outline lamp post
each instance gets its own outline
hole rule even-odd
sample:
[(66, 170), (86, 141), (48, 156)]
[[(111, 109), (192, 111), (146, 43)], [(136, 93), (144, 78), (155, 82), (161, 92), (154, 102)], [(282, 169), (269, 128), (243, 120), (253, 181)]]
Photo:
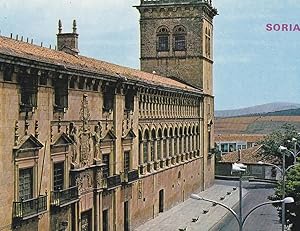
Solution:
[[(232, 173), (239, 173), (239, 220), (242, 220), (242, 206), (243, 208), (242, 203), (242, 173), (246, 171), (247, 166), (241, 163), (235, 163), (233, 164), (232, 165)], [(241, 231), (241, 226), (240, 229)]]
[[(292, 168), (299, 165), (300, 164), (296, 164), (298, 163), (291, 165), (287, 168), (285, 168), (285, 155), (283, 155), (283, 164), (282, 168), (274, 164), (262, 162), (263, 161), (259, 161), (258, 164), (264, 165), (268, 165), (276, 168), (280, 171), (282, 179), (282, 185), (283, 183), (282, 190), (282, 198), (285, 198), (285, 184), (286, 186), (285, 177), (287, 172)], [(285, 227), (285, 205), (286, 204), (282, 203), (282, 220), (281, 218), (282, 224), (282, 231), (284, 231)]]
[(294, 202), (294, 198), (290, 197), (287, 197), (281, 200), (271, 201), (261, 203), (254, 207), (248, 212), (244, 218), (238, 215), (233, 209), (222, 203), (212, 200), (201, 197), (200, 196), (196, 194), (192, 194), (191, 197), (193, 199), (206, 201), (217, 204), (223, 207), (228, 210), (233, 214), (239, 225), (239, 231), (242, 231), (243, 229), (243, 225), (244, 225), (246, 220), (252, 212), (259, 208), (259, 207), (270, 204), (281, 203), (292, 203)]
[[(298, 152), (297, 153), (296, 147), (297, 143), (297, 139), (296, 138), (292, 138), (292, 140), (294, 143), (294, 151), (290, 151), (287, 147), (283, 146), (280, 146), (279, 149), (283, 154), (282, 174), (283, 185), (282, 188), (282, 198), (285, 198), (285, 186), (286, 188), (285, 176), (287, 171), (291, 166), (295, 166), (296, 164), (298, 154), (299, 156), (300, 151)], [(294, 164), (288, 167), (288, 169), (286, 169), (285, 164), (285, 158), (286, 154), (283, 152), (286, 151), (292, 155), (294, 159)], [(284, 231), (285, 227), (285, 205), (286, 204), (282, 203), (282, 231)]]
[(287, 147), (281, 146), (283, 149), (281, 150), (285, 150), (288, 151), (291, 155), (292, 153), (293, 159), (294, 157), (294, 162), (292, 163), (296, 164), (297, 160), (297, 157), (300, 153), (300, 149), (297, 153), (297, 140), (296, 138), (292, 138), (292, 140), (290, 141), (289, 139), (288, 142), (293, 142), (294, 143), (294, 147), (293, 151), (289, 150)]

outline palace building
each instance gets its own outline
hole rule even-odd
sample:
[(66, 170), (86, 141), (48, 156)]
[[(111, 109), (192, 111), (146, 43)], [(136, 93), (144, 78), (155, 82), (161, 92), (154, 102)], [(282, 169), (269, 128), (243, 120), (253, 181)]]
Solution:
[(213, 184), (214, 176), (213, 136), (214, 110), (214, 102), (212, 81), (213, 51), (213, 18), (217, 13), (210, 0), (142, 0), (137, 8), (140, 12), (141, 44), (141, 71), (120, 66), (80, 55), (78, 43), (79, 37), (75, 20), (72, 33), (65, 33), (59, 20), (57, 39), (57, 49), (49, 49), (26, 42), (22, 39), (0, 36), (0, 211), (0, 230), (56, 230), (91, 231), (129, 231), (188, 198), (192, 192), (205, 189)]

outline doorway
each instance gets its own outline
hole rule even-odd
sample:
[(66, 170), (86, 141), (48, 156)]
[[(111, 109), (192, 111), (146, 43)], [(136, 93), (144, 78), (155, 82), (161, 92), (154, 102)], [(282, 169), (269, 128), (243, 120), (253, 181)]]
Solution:
[(163, 212), (164, 210), (164, 189), (161, 189), (159, 192), (159, 213)]
[(84, 231), (88, 231), (92, 230), (92, 210), (88, 210), (90, 211), (83, 212), (81, 215), (81, 230)]
[(127, 201), (125, 202), (124, 203), (124, 231), (128, 231), (130, 230), (129, 227), (129, 202)]

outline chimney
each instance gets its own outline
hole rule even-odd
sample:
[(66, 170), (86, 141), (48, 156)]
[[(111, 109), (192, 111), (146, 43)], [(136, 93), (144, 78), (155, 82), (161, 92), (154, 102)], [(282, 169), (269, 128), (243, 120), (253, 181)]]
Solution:
[(78, 47), (78, 38), (76, 20), (73, 20), (73, 32), (71, 33), (62, 33), (62, 25), (61, 20), (59, 20), (58, 25), (57, 44), (57, 48), (59, 51), (63, 51), (69, 54), (76, 55), (78, 55), (79, 52)]

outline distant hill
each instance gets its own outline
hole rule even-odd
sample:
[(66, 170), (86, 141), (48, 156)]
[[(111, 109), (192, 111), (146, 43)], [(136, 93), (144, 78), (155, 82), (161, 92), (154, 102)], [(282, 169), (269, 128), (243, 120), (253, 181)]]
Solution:
[(289, 115), (291, 116), (273, 115), (267, 115), (262, 115), (242, 116), (223, 118), (216, 118), (214, 125), (215, 130), (215, 134), (268, 134), (272, 132), (281, 128), (284, 124), (288, 123), (294, 126), (299, 133), (300, 131), (300, 116), (295, 116)]
[(280, 115), (284, 116), (291, 115), (300, 115), (300, 104), (292, 103), (285, 103), (279, 102), (277, 103), (272, 103), (254, 106), (245, 108), (229, 110), (216, 110), (215, 113), (215, 117), (221, 118), (224, 117), (230, 117), (254, 115)]

